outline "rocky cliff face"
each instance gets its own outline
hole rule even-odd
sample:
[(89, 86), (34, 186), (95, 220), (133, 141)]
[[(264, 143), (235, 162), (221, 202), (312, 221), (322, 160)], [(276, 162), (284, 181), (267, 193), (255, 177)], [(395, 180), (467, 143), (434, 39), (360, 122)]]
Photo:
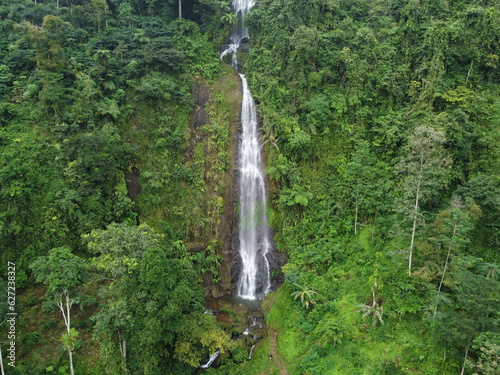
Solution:
[(193, 88), (193, 96), (195, 107), (190, 120), (189, 139), (185, 159), (186, 163), (196, 165), (203, 177), (203, 186), (197, 198), (199, 210), (195, 215), (201, 215), (204, 225), (188, 229), (187, 243), (189, 251), (196, 252), (204, 251), (207, 256), (218, 256), (220, 263), (217, 268), (218, 277), (209, 272), (205, 276), (204, 285), (207, 297), (215, 297), (234, 294), (232, 279), (236, 271), (237, 235), (235, 229), (237, 225), (236, 212), (237, 194), (234, 183), (236, 171), (236, 160), (235, 156), (241, 98), (240, 80), (236, 72), (229, 68), (226, 74), (216, 82), (210, 84), (203, 81), (196, 81)]

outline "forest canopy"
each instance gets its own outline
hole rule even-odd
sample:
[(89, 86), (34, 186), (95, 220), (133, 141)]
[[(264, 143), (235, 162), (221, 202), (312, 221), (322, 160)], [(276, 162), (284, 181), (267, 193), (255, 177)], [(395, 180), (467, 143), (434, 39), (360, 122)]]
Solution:
[[(269, 215), (277, 250), (289, 261), (272, 278), (285, 281), (266, 301), (266, 322), (276, 335), (257, 344), (255, 359), (248, 361), (247, 348), (235, 344), (230, 329), (204, 310), (205, 296), (224, 281), (223, 234), (227, 207), (235, 206), (227, 175), (232, 176), (235, 133), (231, 133), (239, 106), (237, 75), (218, 58), (236, 20), (229, 1), (71, 0), (10, 0), (0, 3), (0, 259), (16, 264), (18, 365), (8, 374), (190, 374), (217, 349), (224, 355), (217, 368), (202, 370), (211, 373), (269, 374), (279, 370), (266, 352), (276, 346), (290, 374), (493, 374), (498, 372), (500, 291), (498, 250), (500, 243), (500, 6), (496, 0), (258, 0), (248, 15), (249, 49), (237, 57), (258, 105), (269, 190)], [(0, 290), (7, 296), (8, 272), (2, 272)], [(3, 350), (7, 332), (1, 325), (0, 342)]]

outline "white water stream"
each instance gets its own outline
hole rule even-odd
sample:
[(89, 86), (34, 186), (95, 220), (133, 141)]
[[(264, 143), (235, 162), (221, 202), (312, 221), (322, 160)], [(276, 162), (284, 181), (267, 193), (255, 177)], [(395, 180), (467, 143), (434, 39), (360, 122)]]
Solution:
[(209, 368), (218, 356), (220, 352), (219, 350), (212, 355), (210, 357), (207, 363), (204, 364), (199, 367), (203, 369)]
[[(271, 249), (271, 240), (268, 226), (265, 178), (261, 152), (261, 146), (257, 115), (254, 101), (248, 88), (248, 84), (244, 75), (239, 73), (242, 83), (243, 94), (241, 112), (241, 120), (242, 132), (239, 147), (239, 158), (238, 162), (239, 172), (239, 253), (241, 260), (241, 269), (237, 289), (238, 296), (247, 299), (255, 299), (260, 296), (264, 296), (270, 292), (270, 267), (266, 256)], [(231, 43), (226, 50), (222, 52), (221, 58), (231, 53), (231, 64), (237, 70), (237, 54), (241, 41), (248, 40), (248, 31), (244, 23), (247, 13), (255, 3), (251, 0), (234, 0), (233, 9), (238, 18), (231, 36)]]

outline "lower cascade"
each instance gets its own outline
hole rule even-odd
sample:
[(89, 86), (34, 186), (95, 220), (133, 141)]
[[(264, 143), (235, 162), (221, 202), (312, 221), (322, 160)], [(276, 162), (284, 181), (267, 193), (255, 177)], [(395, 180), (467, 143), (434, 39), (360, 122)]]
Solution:
[[(248, 88), (248, 84), (244, 74), (238, 73), (241, 79), (243, 94), (241, 112), (241, 122), (242, 132), (239, 147), (238, 169), (239, 173), (239, 230), (238, 234), (239, 244), (239, 254), (241, 258), (241, 268), (237, 288), (237, 296), (252, 300), (269, 293), (271, 287), (270, 278), (270, 268), (267, 256), (272, 249), (270, 232), (268, 226), (265, 178), (261, 152), (261, 146), (255, 102)], [(250, 0), (234, 0), (233, 8), (238, 20), (231, 35), (231, 44), (221, 53), (221, 58), (229, 54), (231, 55), (231, 65), (238, 71), (237, 53), (240, 47), (240, 43), (248, 40), (248, 31), (244, 25), (244, 19), (249, 10), (255, 3)]]
[(199, 367), (203, 369), (209, 368), (219, 355), (220, 351), (219, 350), (210, 356), (210, 357), (207, 363), (204, 364)]

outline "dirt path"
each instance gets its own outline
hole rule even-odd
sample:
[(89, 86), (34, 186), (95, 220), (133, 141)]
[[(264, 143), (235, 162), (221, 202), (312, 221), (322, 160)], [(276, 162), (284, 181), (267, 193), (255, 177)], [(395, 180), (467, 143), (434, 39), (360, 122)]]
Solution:
[(270, 351), (270, 353), (272, 356), (272, 363), (273, 361), (275, 366), (278, 366), (280, 374), (281, 375), (288, 375), (288, 372), (286, 368), (286, 364), (283, 358), (279, 352), (278, 350), (277, 343), (277, 334), (275, 330), (270, 327), (269, 328)]

